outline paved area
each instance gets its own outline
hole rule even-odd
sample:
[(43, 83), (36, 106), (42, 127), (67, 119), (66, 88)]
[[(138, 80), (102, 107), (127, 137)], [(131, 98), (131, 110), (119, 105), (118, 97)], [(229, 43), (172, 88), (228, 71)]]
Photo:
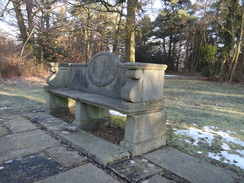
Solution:
[(198, 158), (187, 155), (176, 149), (171, 147), (164, 147), (143, 156), (131, 158), (126, 150), (120, 147), (100, 139), (88, 133), (74, 127), (48, 114), (42, 109), (18, 110), (14, 111), (0, 110), (0, 183), (28, 183), (32, 182), (45, 183), (72, 183), (123, 182), (162, 183), (231, 183), (244, 182), (242, 177), (231, 171), (209, 163)]

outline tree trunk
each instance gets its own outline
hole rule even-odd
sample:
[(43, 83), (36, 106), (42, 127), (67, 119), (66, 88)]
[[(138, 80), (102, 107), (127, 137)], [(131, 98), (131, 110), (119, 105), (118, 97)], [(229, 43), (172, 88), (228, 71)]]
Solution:
[[(118, 45), (119, 41), (119, 34), (121, 22), (122, 15), (119, 13), (118, 13), (116, 18), (117, 18), (116, 22), (115, 31), (115, 37), (113, 45), (113, 52), (114, 54), (119, 55)], [(121, 7), (120, 10), (122, 9)]]
[(229, 81), (231, 83), (233, 79), (234, 74), (236, 69), (237, 64), (241, 49), (241, 45), (243, 36), (244, 29), (243, 31), (244, 25), (244, 14), (243, 12), (242, 17), (240, 32), (240, 35), (238, 41), (236, 50), (234, 56), (233, 65), (230, 76)]
[(220, 73), (220, 81), (224, 81), (224, 77), (225, 79), (224, 75), (225, 71), (225, 67), (226, 59), (225, 59), (221, 62)]
[(136, 9), (138, 0), (128, 0), (127, 7), (126, 27), (126, 56), (125, 61), (128, 62), (135, 62), (135, 35), (136, 17)]
[(28, 22), (29, 32), (31, 32), (34, 28), (34, 24), (33, 17), (34, 19), (33, 10), (33, 0), (25, 0), (26, 4), (26, 8), (27, 12)]
[(21, 34), (21, 38), (23, 42), (23, 44), (25, 43), (28, 37), (27, 30), (25, 25), (23, 16), (20, 5), (20, 2), (12, 0), (11, 2), (12, 2), (16, 16), (17, 21), (20, 33)]
[(173, 68), (172, 67), (172, 61), (173, 63), (171, 52), (172, 54), (172, 35), (170, 35), (169, 38), (169, 44), (168, 57), (167, 56), (168, 60), (168, 62), (167, 60), (169, 68), (168, 69), (169, 72), (172, 72)]
[(180, 61), (181, 55), (181, 50), (182, 42), (180, 39), (178, 51), (178, 57), (177, 55), (178, 59), (177, 57), (176, 68), (177, 73), (179, 70)]

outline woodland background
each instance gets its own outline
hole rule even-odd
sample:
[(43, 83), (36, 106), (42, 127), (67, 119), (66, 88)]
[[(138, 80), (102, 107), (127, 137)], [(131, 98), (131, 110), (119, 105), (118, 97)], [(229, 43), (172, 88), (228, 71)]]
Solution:
[[(14, 38), (0, 28), (0, 79), (16, 76), (35, 75), (43, 75), (46, 71), (46, 62), (77, 62), (82, 63), (86, 62), (96, 53), (100, 51), (109, 51), (117, 55), (121, 60), (152, 63), (168, 64), (167, 73), (199, 73), (203, 76), (212, 79), (228, 82), (243, 82), (244, 64), (244, 0), (199, 0), (195, 2), (188, 0), (162, 0), (160, 5), (154, 13), (154, 18), (148, 13), (148, 9), (152, 9), (152, 0), (69, 0), (1, 0), (0, 5), (0, 20), (18, 28), (18, 36)], [(135, 46), (134, 56), (135, 60), (127, 58), (127, 48), (131, 47), (130, 43)]]

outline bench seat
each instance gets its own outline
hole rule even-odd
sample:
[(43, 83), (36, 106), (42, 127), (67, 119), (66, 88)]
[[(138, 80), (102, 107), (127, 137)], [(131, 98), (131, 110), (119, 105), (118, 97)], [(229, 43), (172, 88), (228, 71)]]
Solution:
[(124, 114), (130, 115), (131, 114), (136, 114), (152, 112), (158, 111), (162, 110), (164, 106), (164, 102), (162, 100), (160, 101), (155, 101), (143, 102), (135, 103), (127, 102), (124, 100), (109, 97), (96, 94), (89, 93), (70, 89), (66, 88), (55, 88), (49, 89), (50, 86), (45, 86), (44, 90), (49, 93), (52, 94), (66, 98), (70, 98), (76, 101), (77, 101), (95, 106), (103, 108), (106, 108), (114, 110)]

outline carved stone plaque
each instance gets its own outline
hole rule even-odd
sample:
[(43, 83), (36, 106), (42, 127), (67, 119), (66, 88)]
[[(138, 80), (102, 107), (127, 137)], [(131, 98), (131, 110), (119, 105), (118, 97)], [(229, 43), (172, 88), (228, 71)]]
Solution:
[(90, 62), (89, 64), (88, 73), (89, 78), (91, 82), (95, 85), (99, 87), (104, 87), (112, 83), (116, 76), (117, 66), (117, 62), (114, 57), (107, 53), (103, 53), (102, 55), (101, 53), (99, 54), (94, 56)]

